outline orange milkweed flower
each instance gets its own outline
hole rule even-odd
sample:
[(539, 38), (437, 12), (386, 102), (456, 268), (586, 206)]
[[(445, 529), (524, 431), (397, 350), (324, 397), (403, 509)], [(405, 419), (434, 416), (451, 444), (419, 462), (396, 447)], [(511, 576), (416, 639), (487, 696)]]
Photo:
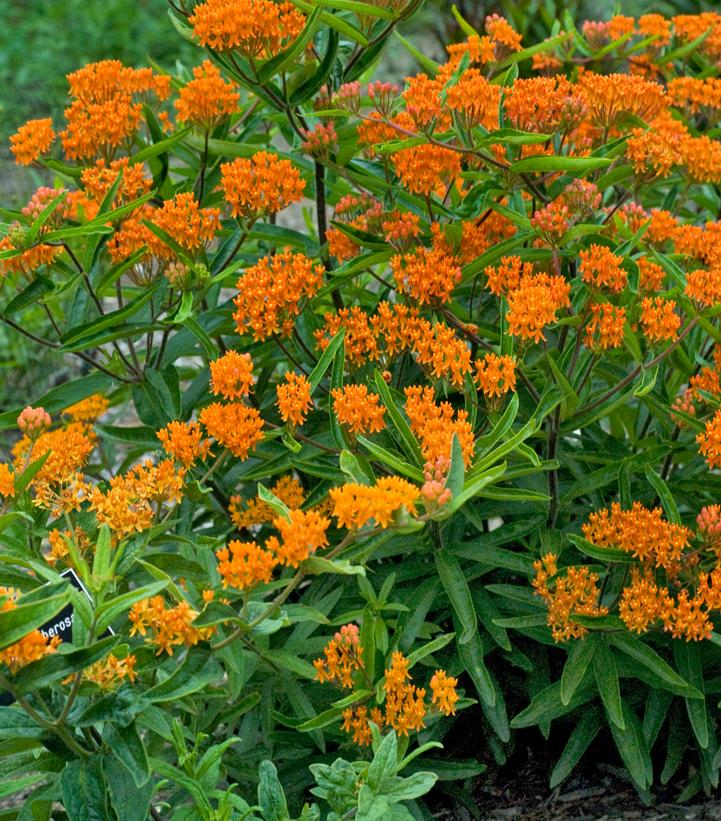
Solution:
[[(229, 509), (231, 520), (236, 528), (241, 529), (254, 525), (272, 522), (276, 515), (272, 508), (257, 496), (247, 501), (244, 508), (241, 507), (242, 503), (241, 496), (231, 496)], [(305, 500), (305, 494), (302, 486), (298, 480), (291, 476), (283, 476), (271, 488), (272, 493), (291, 510), (299, 509)]]
[(523, 262), (519, 256), (501, 257), (500, 265), (496, 267), (489, 266), (484, 270), (487, 280), (487, 286), (491, 293), (497, 296), (509, 293), (518, 289), (523, 278), (532, 276), (534, 271), (532, 262)]
[(676, 304), (674, 300), (657, 297), (645, 297), (641, 303), (641, 313), (640, 320), (646, 337), (652, 342), (674, 339), (681, 324), (681, 318), (675, 311)]
[(515, 362), (511, 356), (499, 356), (493, 353), (488, 353), (483, 358), (475, 361), (476, 372), (474, 376), (474, 380), (480, 390), (489, 398), (498, 397), (509, 391), (514, 391), (516, 387)]
[[(424, 144), (395, 151), (391, 156), (396, 173), (405, 187), (412, 193), (423, 195), (437, 194), (441, 198), (445, 196), (446, 190), (459, 178), (461, 171), (461, 161), (458, 153), (444, 147), (430, 144)], [(398, 139), (397, 131), (394, 136)]]
[(448, 127), (450, 121), (447, 115), (443, 113), (440, 95), (443, 89), (443, 84), (438, 77), (431, 78), (422, 72), (406, 79), (407, 86), (402, 95), (406, 105), (406, 110), (417, 127), (424, 129), (434, 126), (443, 130)]
[(196, 628), (191, 625), (199, 613), (191, 608), (188, 602), (184, 601), (173, 607), (168, 607), (161, 595), (137, 602), (132, 606), (128, 617), (131, 623), (130, 635), (139, 634), (143, 636), (150, 633), (145, 639), (146, 643), (157, 645), (157, 656), (164, 652), (173, 656), (173, 648), (179, 646), (191, 647), (211, 637), (215, 631), (215, 627)]
[(460, 116), (465, 127), (471, 128), (480, 124), (490, 131), (499, 127), (498, 113), (501, 88), (497, 85), (491, 84), (477, 68), (468, 68), (461, 76), (456, 83), (446, 89), (446, 105)]
[(256, 542), (243, 542), (236, 540), (231, 540), (227, 546), (215, 552), (219, 562), (218, 569), (222, 579), (222, 584), (224, 588), (231, 586), (240, 590), (247, 590), (261, 582), (266, 583), (270, 581), (274, 569), (277, 563), (277, 559), (270, 551), (260, 547)]
[(191, 467), (196, 460), (200, 459), (204, 461), (210, 453), (210, 440), (203, 440), (203, 434), (199, 424), (195, 422), (172, 421), (164, 428), (157, 432), (157, 436), (166, 452), (187, 468)]
[(465, 466), (469, 466), (474, 455), (475, 442), (472, 428), (467, 419), (467, 413), (464, 409), (455, 411), (449, 402), (435, 403), (433, 388), (426, 386), (410, 386), (405, 388), (406, 403), (405, 409), (410, 421), (411, 430), (419, 440), (423, 456), (432, 471), (439, 460), (450, 463), (451, 448), (453, 435), (457, 436), (462, 450)]
[(294, 425), (302, 425), (306, 418), (307, 413), (313, 405), (311, 394), (311, 385), (305, 375), (290, 371), (285, 374), (285, 383), (276, 386), (277, 404), (283, 421)]
[(31, 486), (37, 489), (51, 484), (60, 484), (68, 480), (87, 463), (88, 458), (95, 447), (95, 437), (91, 430), (81, 423), (71, 422), (64, 427), (46, 431), (37, 437), (26, 434), (13, 447), (14, 465), (16, 471), (22, 471), (30, 458), (34, 461), (48, 454), (44, 463), (33, 479)]
[(654, 49), (670, 44), (672, 24), (671, 21), (660, 14), (652, 13), (640, 16), (637, 21), (638, 32), (645, 37), (655, 37), (656, 39), (653, 44)]
[(438, 322), (431, 325), (425, 320), (419, 320), (417, 328), (409, 329), (410, 347), (420, 365), (426, 366), (432, 375), (437, 378), (448, 378), (453, 385), (462, 386), (466, 375), (471, 372), (471, 353), (469, 345), (457, 335), (453, 329), (443, 323)]
[(290, 511), (288, 517), (278, 517), (273, 520), (273, 526), (280, 532), (280, 540), (275, 536), (271, 536), (266, 542), (266, 549), (274, 553), (281, 564), (295, 568), (319, 548), (324, 547), (328, 544), (326, 533), (331, 521), (314, 510), (304, 511), (297, 509)]
[(413, 252), (407, 254), (395, 256), (391, 259), (391, 269), (399, 290), (410, 295), (419, 301), (421, 305), (437, 301), (443, 302), (448, 300), (454, 288), (461, 279), (461, 268), (441, 249), (420, 247)]
[(91, 422), (96, 420), (106, 412), (109, 406), (109, 400), (100, 394), (94, 394), (71, 405), (63, 410), (63, 415), (69, 416), (73, 422)]
[(26, 276), (30, 275), (43, 265), (49, 265), (62, 254), (63, 248), (42, 243), (25, 248), (24, 243), (25, 232), (18, 223), (11, 225), (7, 235), (0, 239), (0, 251), (18, 251), (19, 253), (6, 259), (0, 260), (0, 274), (19, 273)]
[(15, 473), (11, 471), (9, 465), (5, 463), (0, 463), (0, 495), (6, 498), (15, 496)]
[(333, 514), (338, 521), (339, 526), (357, 531), (373, 520), (376, 527), (385, 528), (392, 523), (395, 512), (402, 508), (412, 515), (415, 511), (415, 504), (420, 495), (419, 489), (406, 480), (396, 476), (381, 477), (373, 486), (348, 483), (330, 490), (329, 495), (333, 503)]
[(242, 460), (246, 459), (251, 449), (263, 439), (263, 421), (258, 410), (237, 402), (224, 404), (216, 402), (204, 408), (200, 414), (200, 421), (205, 427), (209, 435), (215, 438), (220, 445), (228, 449), (237, 457)]
[(615, 254), (606, 246), (593, 244), (587, 249), (583, 249), (579, 252), (581, 273), (583, 282), (600, 287), (606, 287), (614, 293), (618, 293), (624, 289), (628, 280), (628, 275), (621, 265), (623, 258)]
[(392, 655), (390, 668), (386, 669), (384, 689), (386, 694), (384, 719), (385, 723), (401, 735), (408, 735), (409, 730), (418, 730), (423, 728), (426, 711), (426, 706), (424, 701), (425, 689), (419, 688), (411, 683), (408, 669), (409, 661), (401, 652), (395, 651)]
[(721, 467), (721, 410), (718, 410), (710, 420), (706, 422), (705, 431), (697, 435), (696, 440), (699, 445), (700, 453), (705, 457), (709, 467), (712, 468)]
[(322, 658), (317, 658), (313, 662), (316, 672), (316, 680), (322, 683), (326, 682), (335, 683), (344, 688), (349, 689), (353, 688), (353, 674), (362, 668), (362, 649), (360, 645), (359, 628), (353, 623), (342, 626), (339, 630), (324, 648)]
[(239, 111), (239, 93), (235, 86), (223, 79), (218, 68), (210, 60), (205, 60), (201, 65), (193, 68), (194, 79), (189, 81), (180, 91), (175, 104), (179, 121), (199, 126), (207, 130), (211, 130), (226, 117)]
[[(61, 641), (59, 636), (50, 637), (45, 635), (39, 630), (35, 629), (24, 636), (18, 641), (0, 650), (0, 663), (5, 664), (13, 675), (20, 669), (30, 663), (38, 660), (49, 654), (54, 653)], [(21, 592), (11, 587), (0, 587), (0, 612), (6, 612), (14, 609), (18, 606), (17, 602)]]
[(432, 694), (432, 703), (437, 706), (440, 711), (446, 715), (455, 715), (455, 706), (459, 697), (456, 691), (458, 680), (450, 676), (444, 670), (436, 670), (430, 682), (430, 686)]
[(221, 186), (225, 199), (231, 207), (232, 216), (248, 219), (252, 219), (277, 213), (302, 198), (305, 188), (305, 183), (296, 167), (289, 161), (269, 152), (259, 151), (250, 158), (239, 158), (221, 165)]
[(218, 359), (210, 363), (211, 379), (211, 390), (214, 395), (221, 395), (226, 399), (235, 399), (249, 395), (253, 384), (253, 364), (251, 356), (246, 353), (240, 353), (231, 350)]
[(132, 163), (128, 157), (123, 157), (107, 163), (104, 159), (97, 159), (95, 164), (83, 170), (81, 178), (85, 191), (91, 200), (99, 205), (115, 183), (119, 175), (123, 175), (113, 202), (113, 207), (119, 207), (124, 204), (138, 198), (152, 190), (153, 182), (152, 178), (145, 175), (145, 170), (142, 163)]
[(649, 569), (642, 572), (637, 568), (632, 568), (631, 583), (624, 587), (619, 603), (619, 615), (628, 629), (639, 634), (646, 632), (652, 624), (661, 618), (664, 606), (670, 599), (667, 589), (658, 587)]
[(10, 150), (14, 154), (16, 164), (29, 165), (48, 152), (56, 137), (53, 127), (51, 118), (42, 118), (27, 121), (10, 138)]
[(287, 336), (291, 334), (295, 317), (300, 313), (302, 300), (313, 297), (322, 286), (324, 269), (304, 255), (286, 249), (283, 253), (261, 258), (256, 264), (248, 268), (235, 284), (239, 292), (234, 299), (236, 310), (233, 316), (239, 335), (251, 329), (256, 340), (266, 339), (276, 332)]
[(556, 313), (561, 306), (568, 303), (568, 293), (571, 287), (566, 283), (566, 298), (560, 303), (558, 296), (562, 293), (559, 283), (550, 282), (549, 279), (564, 281), (562, 277), (549, 278), (542, 275), (535, 275), (531, 277), (524, 277), (520, 287), (508, 295), (508, 303), (509, 309), (506, 317), (508, 324), (508, 331), (511, 335), (537, 342), (545, 338), (543, 331), (546, 326), (556, 321)]
[(579, 78), (577, 88), (588, 110), (589, 116), (594, 124), (603, 128), (609, 128), (631, 115), (648, 121), (659, 115), (668, 104), (664, 88), (660, 84), (636, 75), (614, 73), (603, 75), (585, 71)]
[(641, 257), (635, 260), (639, 269), (639, 287), (641, 291), (652, 292), (662, 289), (666, 276), (665, 271), (661, 265), (652, 261), (646, 257)]
[(691, 272), (687, 275), (684, 293), (691, 298), (704, 307), (711, 307), (721, 301), (721, 268), (714, 267), (709, 269), (698, 269)]
[(377, 433), (385, 427), (384, 415), (386, 409), (379, 404), (380, 398), (377, 394), (370, 392), (365, 384), (356, 385), (345, 385), (341, 388), (331, 389), (331, 395), (333, 399), (333, 410), (340, 424), (344, 426), (353, 434)]
[(344, 342), (346, 356), (349, 362), (356, 366), (362, 365), (366, 360), (377, 360), (380, 355), (377, 336), (369, 321), (368, 316), (360, 307), (354, 306), (350, 308), (342, 308), (336, 315), (329, 312), (324, 315), (325, 327), (315, 330), (314, 335), (320, 348), (324, 350), (338, 331), (343, 328), (345, 332)]
[(106, 658), (93, 664), (85, 669), (82, 675), (83, 679), (94, 683), (104, 690), (114, 690), (126, 679), (132, 683), (135, 681), (136, 675), (135, 670), (136, 656), (131, 654), (120, 659), (111, 652)]
[(503, 104), (506, 117), (514, 127), (523, 130), (543, 133), (566, 129), (577, 123), (584, 111), (582, 102), (576, 90), (566, 77), (561, 75), (554, 77), (535, 77), (527, 79), (518, 79), (505, 91)]
[(28, 404), (17, 417), (17, 425), (19, 430), (31, 440), (36, 438), (44, 431), (51, 427), (52, 421), (50, 416), (43, 407), (38, 407), (34, 408)]
[(205, 0), (194, 8), (188, 20), (201, 45), (220, 52), (238, 49), (245, 57), (266, 59), (278, 53), (304, 29), (305, 16), (290, 2), (277, 3), (272, 0)]
[(592, 315), (586, 327), (585, 338), (585, 343), (591, 350), (598, 351), (619, 347), (623, 344), (626, 319), (626, 311), (624, 307), (616, 307), (609, 303), (595, 303), (590, 306)]

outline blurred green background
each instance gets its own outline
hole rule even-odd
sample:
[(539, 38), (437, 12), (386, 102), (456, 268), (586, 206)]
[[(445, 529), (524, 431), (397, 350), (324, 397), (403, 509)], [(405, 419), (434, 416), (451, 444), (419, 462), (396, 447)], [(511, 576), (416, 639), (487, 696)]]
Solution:
[[(13, 208), (21, 207), (38, 185), (51, 181), (36, 170), (15, 166), (8, 148), (8, 138), (22, 122), (33, 117), (53, 116), (57, 124), (66, 102), (66, 74), (86, 63), (115, 57), (132, 66), (146, 63), (148, 57), (170, 69), (177, 59), (192, 65), (200, 61), (202, 53), (179, 37), (168, 19), (166, 0), (0, 0), (0, 137), (0, 204)], [(606, 19), (617, 13), (637, 16), (652, 11), (669, 15), (718, 8), (718, 4), (701, 0), (659, 0), (652, 5), (645, 0), (627, 0), (624, 4), (599, 0), (533, 0), (510, 2), (480, 2), (476, 0), (455, 0), (464, 18), (479, 28), (486, 14), (499, 13), (508, 18), (529, 44), (544, 38), (556, 18), (568, 11), (577, 22), (587, 19)], [(73, 375), (77, 366), (69, 361), (66, 369), (58, 367), (57, 360), (0, 324), (0, 410), (32, 401), (51, 386)], [(423, 11), (402, 30), (432, 57), (443, 60), (444, 44), (462, 39), (447, 0), (427, 0)], [(378, 76), (399, 80), (415, 69), (404, 51), (396, 48), (378, 70)], [(36, 316), (38, 330), (42, 330), (43, 317)], [(33, 317), (24, 318), (33, 325)], [(6, 300), (0, 292), (0, 303)]]

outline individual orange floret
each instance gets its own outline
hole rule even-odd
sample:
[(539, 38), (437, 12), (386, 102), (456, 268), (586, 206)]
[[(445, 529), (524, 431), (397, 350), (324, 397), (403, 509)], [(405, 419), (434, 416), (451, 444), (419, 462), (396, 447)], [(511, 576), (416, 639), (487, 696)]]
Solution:
[(91, 422), (96, 420), (106, 412), (110, 404), (108, 399), (100, 394), (94, 394), (86, 398), (77, 402), (63, 410), (63, 415), (67, 415), (75, 422)]
[(641, 291), (650, 292), (654, 292), (662, 289), (665, 279), (665, 271), (661, 265), (652, 261), (646, 257), (641, 257), (635, 260), (639, 269), (639, 287)]
[(218, 359), (210, 363), (211, 379), (211, 390), (214, 395), (221, 395), (226, 399), (235, 399), (249, 395), (253, 384), (253, 363), (250, 354), (230, 350)]
[(410, 676), (408, 671), (409, 661), (401, 652), (395, 651), (392, 655), (390, 668), (385, 670), (385, 681), (384, 688), (386, 696), (384, 718), (385, 724), (391, 727), (402, 736), (407, 736), (410, 730), (421, 730), (424, 726), (424, 720), (426, 713), (426, 706), (424, 701), (425, 689), (417, 687), (411, 683)]
[(652, 342), (674, 339), (681, 324), (681, 318), (675, 311), (676, 304), (674, 300), (657, 297), (645, 297), (641, 303), (641, 311), (640, 320), (645, 336)]
[(305, 24), (305, 16), (290, 2), (277, 3), (272, 0), (207, 0), (195, 6), (188, 20), (201, 45), (216, 51), (228, 51), (236, 49), (247, 58), (265, 59), (274, 55), (284, 48), (289, 41), (299, 35)]
[(285, 373), (285, 383), (276, 385), (277, 403), (282, 420), (294, 426), (303, 424), (310, 409), (313, 405), (311, 394), (311, 385), (305, 375), (292, 372)]
[(475, 360), (476, 372), (474, 378), (475, 383), (485, 396), (490, 398), (499, 397), (506, 392), (515, 390), (516, 386), (515, 361), (511, 356), (499, 356), (493, 353), (487, 353), (484, 358)]
[(624, 289), (628, 280), (628, 275), (622, 266), (623, 258), (615, 254), (607, 247), (602, 245), (592, 244), (588, 249), (584, 249), (579, 252), (582, 279), (585, 283), (594, 285), (598, 287), (606, 287), (614, 293), (618, 293)]
[(288, 517), (282, 516), (273, 520), (273, 526), (280, 532), (280, 540), (273, 535), (266, 541), (266, 549), (274, 553), (281, 564), (295, 568), (318, 549), (328, 544), (326, 533), (331, 521), (314, 510), (303, 511), (298, 509), (289, 511)]
[[(437, 194), (441, 198), (445, 197), (446, 192), (455, 181), (460, 178), (461, 168), (460, 155), (456, 152), (438, 145), (424, 144), (395, 151), (391, 156), (395, 170), (403, 185), (412, 193), (423, 195)], [(403, 136), (396, 133), (395, 137)]]
[(191, 467), (199, 458), (204, 461), (210, 452), (210, 441), (203, 438), (202, 430), (197, 422), (190, 422), (172, 421), (164, 428), (157, 432), (157, 436), (166, 452), (187, 468)]
[[(54, 652), (60, 643), (60, 637), (56, 635), (51, 637), (36, 629), (23, 636), (20, 640), (0, 650), (0, 663), (5, 664), (13, 675), (21, 668)], [(16, 609), (21, 592), (14, 588), (0, 587), (0, 613)]]
[(696, 440), (699, 445), (700, 452), (705, 458), (710, 468), (721, 467), (721, 410), (715, 412), (715, 414), (710, 420), (706, 422), (705, 431), (697, 435)]
[(599, 576), (585, 566), (567, 568), (565, 575), (559, 575), (556, 554), (549, 553), (534, 562), (535, 575), (532, 585), (536, 593), (545, 601), (548, 608), (547, 622), (555, 642), (565, 642), (572, 638), (581, 638), (588, 632), (586, 628), (573, 620), (573, 615), (602, 616), (608, 614), (608, 608), (599, 605), (600, 589), (598, 585)]
[(272, 576), (277, 560), (271, 552), (261, 547), (255, 542), (243, 542), (236, 540), (231, 540), (227, 546), (215, 552), (219, 562), (218, 569), (222, 579), (223, 588), (231, 586), (240, 590), (248, 590), (261, 582), (268, 583)]
[(375, 527), (385, 528), (392, 524), (397, 511), (403, 509), (413, 515), (415, 511), (415, 504), (420, 495), (419, 489), (404, 479), (396, 476), (381, 477), (373, 486), (350, 483), (331, 489), (329, 494), (333, 504), (333, 514), (338, 521), (339, 526), (357, 531), (373, 520)]
[(407, 254), (395, 256), (391, 259), (391, 268), (399, 290), (410, 295), (419, 301), (421, 305), (433, 302), (444, 302), (448, 300), (453, 290), (461, 278), (461, 270), (454, 259), (440, 249), (420, 247), (413, 252)]
[(121, 659), (111, 653), (104, 659), (95, 663), (84, 669), (82, 675), (83, 679), (94, 683), (104, 690), (113, 690), (118, 688), (123, 681), (127, 680), (133, 683), (136, 678), (135, 666), (137, 661), (135, 655), (130, 654)]
[(659, 507), (652, 510), (646, 508), (638, 502), (634, 502), (631, 510), (623, 510), (618, 503), (613, 503), (610, 509), (604, 509), (590, 514), (588, 522), (583, 525), (582, 530), (586, 539), (602, 547), (613, 547), (629, 552), (644, 562), (649, 562), (669, 570), (676, 566), (689, 542), (693, 532), (681, 525), (670, 523), (664, 520), (662, 511)]
[(262, 429), (264, 424), (259, 411), (240, 403), (221, 404), (216, 402), (203, 409), (200, 414), (200, 421), (205, 427), (209, 435), (215, 438), (220, 445), (226, 448), (241, 460), (246, 459), (251, 449), (263, 439)]
[(302, 198), (305, 188), (305, 184), (298, 170), (289, 160), (281, 159), (271, 152), (261, 151), (256, 153), (250, 158), (239, 158), (221, 165), (221, 188), (234, 216), (246, 219), (253, 219), (274, 214)]
[(462, 450), (465, 466), (469, 466), (473, 457), (475, 445), (473, 430), (467, 419), (467, 412), (463, 410), (454, 411), (453, 407), (447, 402), (436, 403), (433, 388), (426, 386), (410, 386), (405, 389), (406, 400), (405, 409), (410, 421), (411, 430), (420, 441), (421, 451), (424, 458), (433, 467), (439, 459), (450, 460), (453, 435), (457, 436)]
[(256, 264), (248, 268), (235, 284), (239, 292), (234, 299), (236, 310), (233, 315), (239, 335), (251, 330), (256, 340), (264, 340), (276, 332), (288, 337), (293, 330), (294, 318), (300, 313), (303, 300), (313, 297), (322, 286), (324, 266), (314, 263), (306, 256), (286, 249), (283, 253), (261, 258)]
[(523, 262), (519, 256), (501, 257), (500, 265), (496, 267), (489, 266), (484, 270), (487, 280), (487, 286), (491, 293), (498, 296), (517, 290), (523, 278), (532, 276), (534, 271), (532, 262)]
[(10, 466), (5, 463), (0, 463), (0, 496), (7, 498), (15, 496), (15, 473), (10, 470)]
[(691, 272), (687, 276), (687, 281), (684, 293), (691, 298), (704, 307), (711, 307), (721, 301), (721, 266), (708, 269), (698, 269)]
[(446, 715), (455, 715), (455, 706), (459, 697), (456, 691), (458, 680), (450, 676), (444, 670), (436, 670), (430, 681), (430, 685), (432, 696), (432, 702), (440, 711)]
[(341, 687), (348, 689), (353, 689), (353, 676), (355, 672), (361, 670), (363, 665), (358, 626), (354, 624), (346, 624), (337, 632), (324, 649), (322, 658), (317, 658), (313, 662), (316, 672), (316, 679), (321, 683), (325, 682), (334, 683)]
[(54, 131), (51, 118), (43, 118), (26, 121), (10, 139), (10, 149), (14, 156), (17, 164), (28, 165), (35, 161), (47, 153), (55, 140), (56, 135)]
[(353, 434), (377, 433), (385, 427), (384, 415), (386, 410), (380, 404), (380, 397), (376, 394), (369, 391), (366, 385), (361, 384), (355, 385), (345, 385), (341, 388), (332, 389), (331, 394), (333, 401), (333, 410), (340, 424), (347, 428)]
[(162, 596), (156, 596), (149, 599), (144, 599), (133, 604), (128, 617), (131, 623), (130, 635), (140, 634), (145, 637), (146, 642), (157, 646), (157, 656), (164, 652), (173, 656), (173, 648), (179, 646), (190, 647), (210, 638), (216, 627), (196, 628), (191, 624), (199, 614), (185, 600), (173, 607), (167, 606)]
[(590, 306), (592, 315), (586, 327), (584, 343), (592, 350), (597, 351), (619, 347), (623, 344), (626, 319), (626, 311), (624, 307), (616, 307), (609, 303), (595, 303)]
[(225, 118), (239, 111), (239, 93), (235, 86), (223, 79), (218, 68), (210, 60), (205, 60), (202, 65), (193, 68), (194, 79), (190, 81), (180, 90), (178, 98), (175, 103), (178, 121), (199, 126), (209, 131)]
[(470, 129), (480, 124), (490, 131), (498, 128), (500, 92), (500, 87), (489, 82), (477, 68), (468, 68), (460, 77), (456, 83), (446, 89), (446, 103), (449, 109), (457, 113), (465, 127)]

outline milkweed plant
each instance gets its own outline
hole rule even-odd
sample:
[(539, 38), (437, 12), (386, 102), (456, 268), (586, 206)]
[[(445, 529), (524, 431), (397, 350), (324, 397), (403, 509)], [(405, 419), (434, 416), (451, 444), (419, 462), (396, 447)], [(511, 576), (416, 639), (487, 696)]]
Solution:
[[(30, 406), (0, 413), (4, 452), (0, 470), (0, 796), (16, 796), (1, 818), (197, 819), (423, 819), (493, 760), (503, 765), (521, 739), (556, 750), (550, 785), (560, 785), (587, 753), (621, 761), (643, 801), (669, 781), (689, 795), (719, 786), (721, 669), (721, 423), (721, 14), (615, 16), (609, 22), (558, 20), (546, 40), (527, 44), (505, 19), (491, 14), (478, 32), (452, 9), (464, 37), (437, 63), (396, 30), (418, 13), (423, 0), (170, 0), (172, 25), (199, 49), (197, 66), (131, 68), (114, 59), (88, 64), (69, 74), (65, 118), (29, 120), (9, 140), (17, 164), (41, 168), (48, 180), (19, 211), (0, 209), (0, 321), (59, 363), (78, 359), (78, 377), (37, 391)], [(387, 47), (406, 50), (417, 72), (397, 85), (382, 74)]]

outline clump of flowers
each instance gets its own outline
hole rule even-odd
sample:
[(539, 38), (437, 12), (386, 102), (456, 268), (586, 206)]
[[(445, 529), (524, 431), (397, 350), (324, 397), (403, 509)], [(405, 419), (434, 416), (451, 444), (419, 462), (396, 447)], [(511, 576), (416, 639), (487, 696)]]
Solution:
[(132, 607), (128, 616), (131, 623), (130, 636), (138, 634), (144, 637), (146, 642), (157, 647), (156, 655), (164, 653), (172, 656), (176, 647), (191, 647), (210, 638), (215, 631), (215, 627), (195, 628), (192, 623), (198, 615), (197, 611), (193, 610), (187, 600), (170, 607), (162, 596), (155, 596), (135, 603)]

